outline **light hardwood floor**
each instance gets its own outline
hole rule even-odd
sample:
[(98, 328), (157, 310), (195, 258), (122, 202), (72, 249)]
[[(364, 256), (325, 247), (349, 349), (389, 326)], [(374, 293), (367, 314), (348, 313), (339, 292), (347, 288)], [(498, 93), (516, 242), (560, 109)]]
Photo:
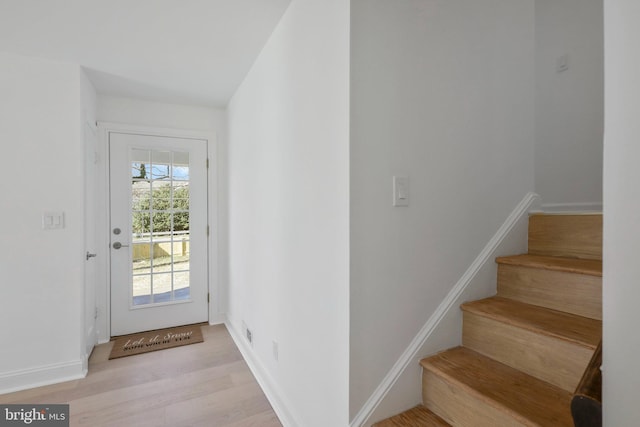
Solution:
[(205, 342), (186, 346), (112, 360), (107, 359), (113, 343), (102, 344), (96, 347), (90, 359), (88, 376), (83, 379), (4, 395), (0, 395), (0, 403), (22, 403), (43, 404), (70, 403), (70, 426), (184, 427), (209, 426), (240, 427), (281, 427), (281, 424), (225, 327), (221, 325), (201, 327)]

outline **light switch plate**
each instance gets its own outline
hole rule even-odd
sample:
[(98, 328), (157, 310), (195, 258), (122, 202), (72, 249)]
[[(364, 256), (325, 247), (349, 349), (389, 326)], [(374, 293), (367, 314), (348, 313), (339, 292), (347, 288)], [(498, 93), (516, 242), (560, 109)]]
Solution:
[(405, 207), (409, 206), (409, 176), (393, 176), (393, 207)]
[(59, 229), (64, 229), (64, 212), (44, 212), (42, 218), (42, 228), (46, 230)]
[(569, 69), (569, 58), (568, 54), (564, 54), (556, 58), (556, 72), (559, 73), (566, 71)]

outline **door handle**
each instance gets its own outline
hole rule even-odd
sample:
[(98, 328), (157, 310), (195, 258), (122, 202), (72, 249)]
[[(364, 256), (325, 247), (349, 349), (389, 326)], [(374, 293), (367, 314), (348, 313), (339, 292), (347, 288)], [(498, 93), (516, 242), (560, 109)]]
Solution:
[(90, 260), (89, 259), (97, 256), (97, 254), (95, 253), (91, 253), (87, 251), (86, 254), (86, 260)]
[(113, 248), (115, 249), (119, 249), (123, 247), (129, 247), (129, 245), (123, 245), (122, 243), (118, 242), (114, 242), (112, 245)]

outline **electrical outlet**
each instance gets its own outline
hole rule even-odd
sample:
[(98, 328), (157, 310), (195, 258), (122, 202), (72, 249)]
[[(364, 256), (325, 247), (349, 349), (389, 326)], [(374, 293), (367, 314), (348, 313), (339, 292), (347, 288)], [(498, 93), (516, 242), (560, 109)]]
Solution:
[(251, 331), (244, 320), (243, 319), (241, 323), (242, 325), (242, 331), (244, 331), (245, 338), (251, 346), (252, 344), (252, 333)]

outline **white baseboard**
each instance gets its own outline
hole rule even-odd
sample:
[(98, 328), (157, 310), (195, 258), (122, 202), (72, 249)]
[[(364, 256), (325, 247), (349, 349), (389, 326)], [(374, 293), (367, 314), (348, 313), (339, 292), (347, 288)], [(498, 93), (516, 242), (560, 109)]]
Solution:
[(55, 364), (0, 374), (0, 394), (4, 394), (48, 385), (85, 378), (87, 372), (83, 367), (83, 360), (78, 360), (64, 363)]
[(469, 286), (478, 272), (489, 262), (494, 262), (493, 255), (503, 241), (524, 216), (528, 215), (530, 209), (539, 202), (539, 195), (530, 191), (516, 207), (463, 275), (447, 295), (408, 346), (363, 406), (350, 423), (350, 427), (359, 427), (365, 424), (409, 365), (419, 358), (419, 352), (424, 346), (450, 310), (458, 310), (457, 301)]
[(230, 334), (243, 356), (250, 369), (266, 396), (283, 426), (284, 427), (297, 427), (301, 426), (291, 412), (291, 405), (287, 403), (286, 399), (280, 389), (259, 360), (255, 357), (252, 349), (248, 344), (241, 333), (233, 326), (233, 323), (228, 318), (225, 324)]

